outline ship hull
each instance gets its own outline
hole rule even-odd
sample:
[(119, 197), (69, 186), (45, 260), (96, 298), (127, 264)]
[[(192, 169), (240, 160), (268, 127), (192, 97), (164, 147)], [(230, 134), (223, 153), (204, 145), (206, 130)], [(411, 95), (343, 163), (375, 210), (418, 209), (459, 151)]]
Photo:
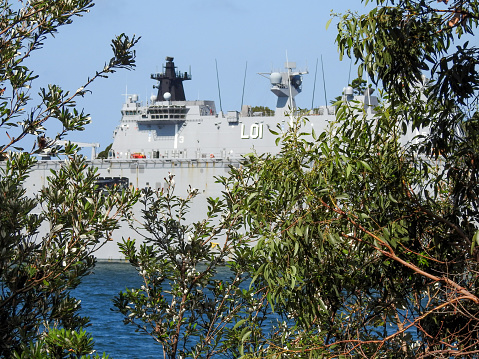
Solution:
[[(231, 166), (240, 166), (240, 161), (210, 159), (204, 160), (188, 159), (172, 161), (168, 160), (150, 159), (126, 160), (107, 159), (88, 161), (89, 165), (97, 168), (99, 177), (104, 178), (128, 178), (130, 186), (140, 190), (148, 187), (155, 190), (160, 190), (167, 185), (167, 179), (170, 174), (174, 174), (175, 195), (186, 196), (189, 187), (198, 189), (198, 194), (195, 198), (186, 220), (190, 223), (205, 218), (207, 210), (207, 197), (220, 197), (224, 188), (216, 179), (221, 176), (227, 176)], [(24, 184), (28, 196), (32, 197), (44, 186), (48, 185), (48, 178), (51, 174), (51, 170), (58, 171), (64, 162), (60, 160), (43, 160), (37, 162)], [(135, 231), (131, 229), (129, 223), (123, 222), (118, 230), (114, 231), (112, 238), (103, 245), (95, 254), (98, 259), (117, 260), (125, 258), (118, 249), (118, 244), (124, 238), (137, 239), (138, 244), (142, 242), (142, 237)], [(138, 202), (133, 209), (133, 225), (140, 228), (142, 221), (141, 215), (142, 205)], [(47, 224), (44, 224), (40, 232), (39, 238), (47, 232)]]

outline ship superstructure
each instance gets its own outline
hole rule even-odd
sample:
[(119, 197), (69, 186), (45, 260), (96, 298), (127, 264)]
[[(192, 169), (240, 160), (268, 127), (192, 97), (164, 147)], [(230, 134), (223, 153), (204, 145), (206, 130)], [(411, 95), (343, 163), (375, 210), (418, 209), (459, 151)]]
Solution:
[[(191, 212), (193, 220), (203, 218), (206, 211), (206, 197), (219, 197), (223, 188), (215, 182), (215, 177), (226, 175), (231, 166), (239, 166), (244, 155), (253, 151), (260, 153), (277, 153), (279, 149), (275, 143), (276, 137), (268, 130), (278, 126), (285, 130), (290, 123), (296, 107), (294, 99), (301, 91), (302, 77), (308, 71), (297, 71), (294, 63), (286, 63), (286, 70), (260, 74), (270, 80), (271, 90), (277, 97), (276, 108), (273, 115), (252, 112), (251, 107), (246, 105), (239, 111), (217, 112), (214, 101), (208, 100), (187, 101), (182, 82), (192, 79), (191, 73), (177, 71), (172, 57), (167, 57), (163, 72), (152, 74), (151, 78), (158, 81), (155, 86), (158, 90), (157, 94), (141, 104), (138, 94), (128, 96), (121, 110), (121, 119), (113, 134), (113, 144), (107, 159), (91, 159), (90, 164), (98, 168), (102, 184), (119, 183), (141, 189), (147, 187), (159, 190), (165, 186), (165, 179), (169, 173), (175, 174), (175, 189), (182, 195), (190, 185), (200, 191)], [(40, 160), (37, 164), (26, 184), (32, 194), (45, 184), (51, 169), (60, 169), (62, 160)], [(319, 133), (334, 118), (334, 106), (322, 106), (308, 116), (309, 120), (307, 125)], [(127, 228), (122, 228), (107, 245), (103, 246), (97, 254), (99, 259), (118, 259), (122, 257), (115, 242), (136, 234)], [(370, 111), (377, 103), (377, 99), (370, 95), (365, 104)], [(352, 89), (347, 88), (344, 95), (352, 100)], [(141, 213), (138, 207), (138, 220)]]
[[(267, 130), (278, 123), (289, 122), (288, 114), (296, 107), (294, 97), (301, 92), (302, 76), (305, 72), (294, 71), (295, 64), (288, 63), (287, 73), (274, 72), (267, 74), (271, 82), (271, 91), (278, 97), (274, 116), (263, 116), (251, 113), (251, 106), (244, 106), (240, 111), (217, 112), (214, 101), (186, 101), (182, 81), (192, 79), (190, 74), (176, 72), (172, 57), (166, 57), (167, 62), (163, 73), (151, 74), (152, 78), (158, 80), (158, 95), (152, 97), (146, 105), (141, 105), (136, 94), (129, 96), (122, 109), (122, 119), (114, 134), (114, 140), (110, 157), (118, 159), (145, 158), (149, 159), (194, 160), (227, 160), (240, 159), (243, 154), (250, 152), (252, 148), (259, 152), (275, 152), (274, 137)], [(325, 108), (323, 112), (334, 114), (331, 108)], [(321, 123), (327, 123), (327, 118), (323, 117)]]

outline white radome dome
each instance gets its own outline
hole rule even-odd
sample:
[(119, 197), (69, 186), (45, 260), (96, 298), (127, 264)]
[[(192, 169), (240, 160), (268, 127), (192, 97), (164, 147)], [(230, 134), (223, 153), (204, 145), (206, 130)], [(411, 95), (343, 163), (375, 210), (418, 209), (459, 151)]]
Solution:
[(281, 73), (275, 72), (274, 72), (270, 74), (270, 78), (271, 84), (276, 85), (276, 84), (280, 84), (282, 80), (282, 76)]

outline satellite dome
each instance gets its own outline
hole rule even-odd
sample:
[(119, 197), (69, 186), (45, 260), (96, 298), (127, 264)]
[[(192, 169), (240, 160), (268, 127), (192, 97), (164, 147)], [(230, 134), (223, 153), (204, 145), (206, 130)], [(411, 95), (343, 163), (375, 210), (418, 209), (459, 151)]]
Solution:
[(171, 94), (169, 92), (165, 92), (163, 96), (166, 101), (169, 101), (171, 98)]
[(353, 93), (353, 88), (351, 86), (347, 86), (344, 90), (344, 94), (347, 95), (353, 95), (354, 91)]
[(270, 74), (270, 80), (271, 84), (276, 85), (276, 84), (280, 84), (282, 80), (282, 76), (281, 73), (275, 72), (274, 72)]
[(152, 103), (156, 101), (157, 99), (158, 98), (154, 95), (153, 94), (150, 98), (150, 100)]

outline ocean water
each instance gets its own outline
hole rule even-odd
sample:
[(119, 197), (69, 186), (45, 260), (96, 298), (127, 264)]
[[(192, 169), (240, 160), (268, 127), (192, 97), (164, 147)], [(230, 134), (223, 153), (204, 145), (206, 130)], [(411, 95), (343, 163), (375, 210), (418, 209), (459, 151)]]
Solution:
[(136, 288), (141, 286), (141, 280), (132, 266), (125, 262), (114, 262), (98, 261), (93, 274), (86, 277), (82, 283), (73, 293), (76, 298), (81, 300), (81, 315), (90, 317), (91, 325), (86, 330), (93, 335), (96, 351), (100, 354), (105, 352), (115, 359), (146, 359), (163, 357), (161, 347), (148, 335), (134, 332), (135, 327), (131, 325), (126, 325), (122, 323), (123, 316), (112, 311), (113, 305), (112, 301), (113, 297), (126, 288)]
[[(135, 326), (123, 324), (123, 315), (112, 311), (113, 305), (112, 299), (120, 292), (128, 288), (138, 288), (143, 284), (140, 277), (132, 266), (128, 262), (112, 261), (97, 261), (93, 274), (86, 277), (81, 284), (73, 293), (74, 297), (81, 300), (81, 315), (89, 317), (91, 325), (85, 329), (93, 336), (96, 352), (100, 354), (104, 352), (114, 359), (133, 359), (140, 358), (144, 359), (157, 358), (163, 358), (161, 346), (147, 334), (135, 332)], [(218, 267), (217, 278), (226, 279), (229, 275), (228, 267)]]
[[(126, 288), (139, 288), (143, 283), (134, 268), (128, 262), (120, 262), (98, 261), (93, 274), (84, 278), (83, 282), (73, 293), (74, 297), (81, 300), (81, 315), (90, 317), (91, 325), (85, 329), (92, 334), (95, 344), (95, 350), (100, 354), (104, 352), (114, 359), (138, 359), (163, 358), (161, 346), (146, 334), (135, 332), (135, 326), (123, 324), (123, 316), (112, 311), (113, 305), (112, 300), (118, 293)], [(229, 273), (227, 267), (220, 267), (218, 273), (218, 278), (227, 278)], [(417, 333), (411, 329), (407, 331), (412, 335), (413, 342), (417, 339)], [(268, 327), (279, 318), (271, 318), (271, 323), (264, 323)], [(388, 328), (388, 334), (392, 334), (396, 328)]]

